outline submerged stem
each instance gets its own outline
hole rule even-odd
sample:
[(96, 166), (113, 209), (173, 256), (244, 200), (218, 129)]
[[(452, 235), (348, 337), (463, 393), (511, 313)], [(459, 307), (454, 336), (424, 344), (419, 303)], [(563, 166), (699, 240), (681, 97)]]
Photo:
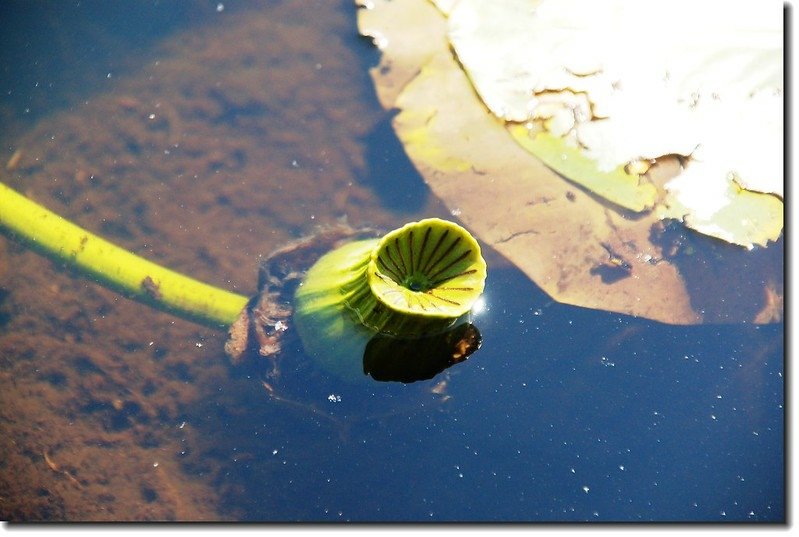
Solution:
[(218, 328), (229, 326), (240, 313), (249, 298), (201, 282), (156, 264), (123, 249), (85, 230), (23, 196), (0, 182), (0, 229), (54, 260), (76, 269), (121, 294), (192, 321)]

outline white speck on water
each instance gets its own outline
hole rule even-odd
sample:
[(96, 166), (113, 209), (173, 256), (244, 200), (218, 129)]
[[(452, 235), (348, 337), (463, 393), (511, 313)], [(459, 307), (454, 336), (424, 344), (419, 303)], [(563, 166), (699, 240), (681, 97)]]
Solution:
[(460, 208), (455, 208), (450, 211), (451, 215), (456, 217), (461, 215), (462, 212)]
[(224, 9), (224, 4), (222, 3), (218, 3), (216, 7), (216, 11), (218, 12), (222, 12)]
[(588, 486), (583, 486), (582, 489), (585, 493), (588, 493), (590, 489)]
[(335, 403), (341, 402), (341, 395), (331, 394), (327, 397), (328, 401)]
[(273, 448), (272, 453), (273, 456), (278, 454), (278, 450)]

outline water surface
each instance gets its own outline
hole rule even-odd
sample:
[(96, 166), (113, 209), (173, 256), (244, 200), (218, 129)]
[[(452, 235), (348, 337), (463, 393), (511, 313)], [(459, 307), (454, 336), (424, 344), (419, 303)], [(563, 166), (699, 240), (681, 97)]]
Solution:
[[(262, 364), (234, 368), (223, 355), (224, 333), (185, 322), (115, 295), (0, 236), (0, 427), (2, 519), (11, 520), (491, 521), (784, 521), (784, 324), (678, 327), (555, 303), (489, 247), (486, 309), (474, 319), (484, 338), (480, 351), (425, 386), (447, 379), (447, 402), (421, 405), (413, 397), (390, 412), (369, 413), (372, 396), (343, 387), (334, 393), (310, 383), (306, 402), (326, 413), (272, 400), (261, 383)], [(32, 11), (22, 2), (3, 7), (4, 44), (1, 113), (10, 127), (1, 135), (3, 157), (21, 156), (1, 179), (76, 222), (144, 256), (214, 284), (248, 295), (255, 292), (257, 265), (267, 252), (324, 224), (341, 221), (390, 229), (415, 218), (452, 215), (428, 190), (404, 154), (374, 96), (366, 69), (377, 59), (370, 44), (358, 37), (351, 2), (304, 1), (231, 6), (225, 3), (140, 4), (135, 15), (107, 11), (99, 1)], [(365, 412), (342, 417), (335, 406), (349, 404)], [(59, 39), (40, 40), (43, 27)]]

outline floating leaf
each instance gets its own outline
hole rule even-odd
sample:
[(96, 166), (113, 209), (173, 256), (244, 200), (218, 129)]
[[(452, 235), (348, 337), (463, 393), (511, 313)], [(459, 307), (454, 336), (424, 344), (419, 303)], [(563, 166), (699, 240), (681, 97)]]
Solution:
[[(685, 169), (681, 151), (694, 151), (692, 142), (655, 156), (643, 154), (611, 163), (601, 162), (580, 144), (572, 144), (567, 123), (554, 114), (530, 115), (529, 90), (503, 102), (487, 100), (465, 63), (456, 33), (448, 19), (470, 20), (459, 11), (469, 5), (497, 6), (510, 4), (531, 11), (545, 2), (437, 2), (442, 11), (423, 0), (375, 1), (359, 12), (359, 26), (364, 34), (375, 36), (383, 52), (381, 64), (371, 71), (384, 107), (400, 109), (393, 123), (407, 153), (435, 193), (485, 242), (513, 262), (550, 295), (560, 302), (626, 313), (672, 323), (753, 321), (769, 297), (762, 291), (745, 303), (727, 298), (740, 294), (739, 282), (767, 281), (781, 293), (781, 263), (752, 263), (765, 254), (732, 247), (724, 249), (689, 247), (694, 238), (676, 231), (661, 219), (686, 219), (689, 225), (704, 226), (684, 197), (673, 195), (682, 186), (671, 182), (702, 169), (694, 160)], [(782, 202), (778, 195), (752, 193), (751, 184), (726, 180), (723, 191), (735, 198), (749, 198), (766, 211), (752, 220), (768, 230), (771, 241), (780, 235)], [(723, 293), (702, 281), (719, 279), (717, 273), (693, 270), (712, 249), (713, 266), (730, 273)], [(746, 227), (745, 233), (734, 232), (746, 246), (767, 242), (754, 225)], [(413, 56), (403, 46), (410, 33), (417, 35), (425, 29), (423, 52)], [(472, 24), (489, 26), (486, 35), (494, 35), (504, 27), (492, 17), (473, 15)], [(510, 17), (506, 31), (525, 28), (523, 13)], [(515, 64), (511, 52), (493, 59), (495, 64)], [(523, 95), (525, 116), (518, 116), (513, 106)], [(541, 50), (521, 56), (541, 57), (552, 53), (553, 46)], [(738, 210), (721, 203), (718, 208), (735, 216)], [(702, 297), (701, 288), (714, 288), (713, 297)], [(577, 72), (584, 76), (592, 72), (587, 62)], [(740, 254), (754, 256), (741, 262)]]
[(629, 210), (640, 212), (653, 207), (657, 197), (657, 190), (653, 184), (641, 182), (638, 175), (625, 170), (626, 166), (619, 165), (615, 169), (604, 171), (597, 169), (596, 164), (577, 147), (568, 145), (563, 139), (546, 131), (531, 133), (524, 125), (509, 125), (508, 130), (521, 146), (540, 158), (544, 163), (566, 176), (574, 179), (577, 183), (609, 201)]
[[(631, 164), (652, 161), (667, 155), (679, 155), (691, 162), (683, 176), (665, 184), (666, 196), (660, 215), (680, 219), (696, 230), (748, 248), (778, 239), (782, 226), (781, 206), (783, 169), (782, 28), (781, 5), (771, 2), (738, 2), (734, 9), (719, 10), (717, 2), (698, 0), (655, 2), (560, 0), (500, 0), (496, 1), (460, 0), (449, 13), (448, 35), (457, 57), (485, 104), (498, 117), (507, 121), (514, 138), (549, 165), (573, 181), (620, 206), (637, 211), (653, 208), (656, 189), (650, 184), (638, 184), (638, 175), (624, 172)], [(750, 192), (774, 194), (768, 202)]]

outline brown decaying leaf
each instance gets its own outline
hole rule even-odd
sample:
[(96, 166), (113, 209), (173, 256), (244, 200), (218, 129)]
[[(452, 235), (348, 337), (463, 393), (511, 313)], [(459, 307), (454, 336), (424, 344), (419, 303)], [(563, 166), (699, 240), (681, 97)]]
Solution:
[[(761, 306), (755, 298), (751, 308), (740, 308), (740, 300), (734, 310), (703, 315), (702, 298), (693, 293), (702, 285), (687, 285), (674, 262), (666, 258), (656, 232), (663, 227), (654, 213), (632, 214), (597, 198), (558, 175), (512, 141), (500, 121), (488, 113), (446, 44), (444, 17), (433, 9), (431, 25), (422, 22), (431, 16), (430, 4), (422, 0), (407, 0), (401, 4), (404, 12), (400, 17), (396, 3), (375, 1), (372, 8), (359, 10), (359, 26), (364, 34), (376, 35), (384, 53), (381, 62), (372, 72), (383, 106), (400, 110), (393, 124), (409, 156), (434, 193), (483, 241), (503, 254), (558, 302), (629, 314), (674, 324), (694, 324), (704, 322), (752, 322)], [(396, 56), (408, 37), (402, 24), (406, 20), (414, 20), (416, 32), (424, 27), (428, 47), (418, 54)], [(654, 167), (649, 173), (651, 181), (660, 183), (676, 170)], [(740, 294), (733, 273), (729, 292)], [(730, 246), (730, 253), (737, 254), (739, 249)]]

